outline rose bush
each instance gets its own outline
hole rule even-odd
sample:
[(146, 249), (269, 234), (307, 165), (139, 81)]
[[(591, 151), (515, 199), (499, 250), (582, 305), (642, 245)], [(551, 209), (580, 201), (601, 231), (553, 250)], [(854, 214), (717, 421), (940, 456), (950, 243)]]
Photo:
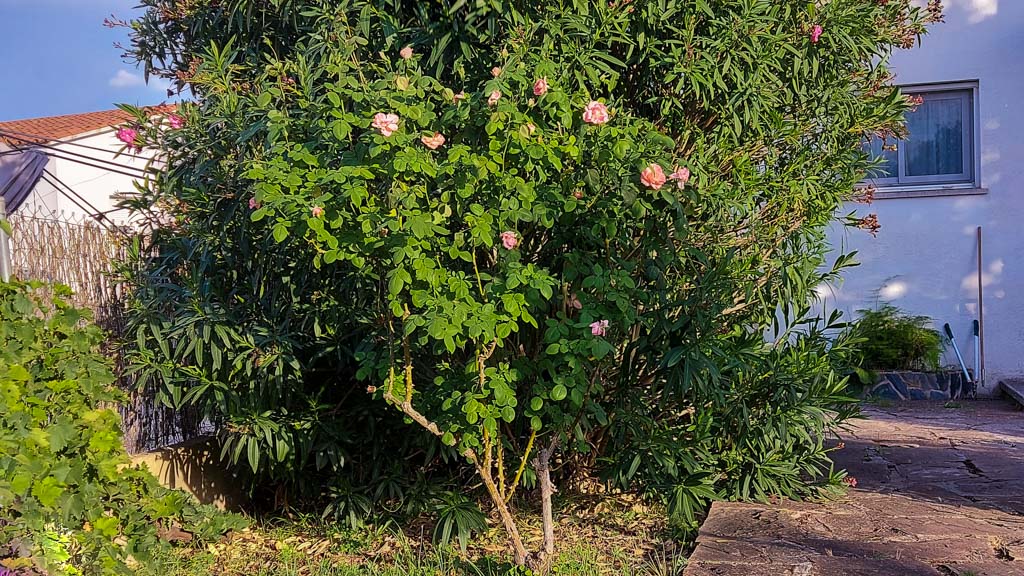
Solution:
[[(165, 151), (168, 168), (132, 202), (141, 212), (157, 206), (175, 219), (155, 232), (159, 258), (144, 263), (137, 278), (136, 363), (174, 402), (198, 404), (224, 425), (225, 455), (281, 478), (358, 459), (375, 469), (401, 435), (379, 433), (397, 425), (378, 409), (383, 400), (472, 464), (511, 535), (519, 562), (528, 558), (508, 506), (517, 485), (538, 482), (550, 528), (552, 484), (595, 474), (623, 489), (640, 489), (667, 502), (675, 519), (690, 526), (702, 505), (716, 497), (798, 496), (840, 484), (821, 441), (856, 409), (844, 395), (847, 342), (824, 337), (839, 319), (813, 320), (814, 289), (851, 262), (846, 256), (824, 271), (824, 230), (873, 164), (859, 144), (870, 134), (897, 134), (908, 102), (890, 85), (885, 61), (892, 49), (914, 41), (929, 15), (906, 1), (838, 0), (820, 6), (803, 2), (501, 2), (482, 5), (355, 2), (278, 2), (273, 9), (249, 1), (145, 0), (150, 9), (134, 26), (134, 54), (153, 73), (167, 76), (198, 95), (178, 130), (139, 115), (137, 140)], [(357, 414), (375, 423), (371, 435), (344, 416)]]

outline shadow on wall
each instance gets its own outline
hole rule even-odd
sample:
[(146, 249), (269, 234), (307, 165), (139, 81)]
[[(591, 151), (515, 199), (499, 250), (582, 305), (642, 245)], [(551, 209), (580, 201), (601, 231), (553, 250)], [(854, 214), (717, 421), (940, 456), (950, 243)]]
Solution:
[(237, 510), (244, 501), (239, 484), (223, 466), (216, 452), (213, 439), (206, 438), (133, 456), (132, 463), (136, 465), (145, 465), (164, 487), (175, 489), (181, 489), (191, 494), (204, 504), (211, 504), (221, 509)]

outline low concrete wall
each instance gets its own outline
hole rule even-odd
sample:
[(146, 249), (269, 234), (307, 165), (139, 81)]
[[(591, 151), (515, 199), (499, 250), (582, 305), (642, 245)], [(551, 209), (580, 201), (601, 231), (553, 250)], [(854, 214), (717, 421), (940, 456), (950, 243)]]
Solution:
[(864, 390), (864, 396), (894, 400), (947, 400), (964, 396), (970, 392), (970, 385), (961, 371), (919, 372), (901, 371), (897, 372), (878, 372), (878, 380), (876, 384)]
[(214, 444), (211, 439), (204, 439), (132, 456), (132, 464), (145, 465), (163, 486), (174, 489), (181, 489), (191, 494), (204, 504), (212, 504), (222, 509), (235, 509), (245, 501), (238, 480), (222, 466)]

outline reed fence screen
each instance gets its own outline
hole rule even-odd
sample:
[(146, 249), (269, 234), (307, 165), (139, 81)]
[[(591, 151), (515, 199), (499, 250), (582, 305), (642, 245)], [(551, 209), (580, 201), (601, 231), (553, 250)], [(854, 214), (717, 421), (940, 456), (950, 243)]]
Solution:
[(120, 406), (125, 446), (131, 454), (154, 450), (213, 433), (214, 426), (189, 410), (173, 410), (157, 403), (155, 389), (139, 390), (132, 378), (124, 373), (119, 344), (125, 332), (127, 288), (117, 275), (117, 263), (125, 261), (132, 238), (132, 228), (108, 222), (102, 224), (89, 217), (36, 210), (27, 207), (6, 217), (12, 227), (11, 242), (12, 272), (14, 277), (21, 280), (37, 280), (68, 285), (74, 291), (71, 301), (75, 306), (92, 310), (96, 323), (109, 333), (105, 351), (114, 358), (119, 386), (128, 394), (129, 400)]

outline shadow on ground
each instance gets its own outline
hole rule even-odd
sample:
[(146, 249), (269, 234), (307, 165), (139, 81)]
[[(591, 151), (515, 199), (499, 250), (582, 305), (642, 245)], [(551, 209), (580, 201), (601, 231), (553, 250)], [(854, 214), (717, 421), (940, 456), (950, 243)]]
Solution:
[(845, 467), (859, 482), (843, 501), (823, 503), (780, 502), (770, 505), (716, 502), (701, 529), (697, 547), (684, 574), (688, 576), (877, 576), (1005, 576), (1024, 575), (1024, 415), (1009, 404), (991, 400), (951, 404), (918, 402), (865, 409), (866, 419), (854, 423), (844, 441), (845, 447), (833, 453), (838, 467)]

